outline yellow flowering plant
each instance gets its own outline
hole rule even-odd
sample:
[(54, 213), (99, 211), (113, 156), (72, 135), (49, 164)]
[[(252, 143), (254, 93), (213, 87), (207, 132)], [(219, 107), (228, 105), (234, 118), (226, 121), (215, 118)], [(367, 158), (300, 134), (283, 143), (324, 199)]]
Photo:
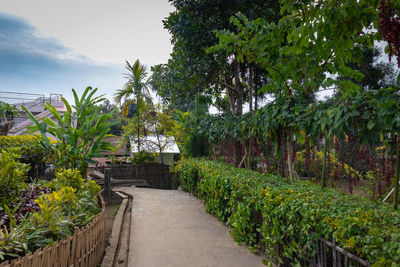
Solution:
[[(299, 175), (301, 176), (313, 178), (317, 180), (320, 180), (322, 176), (322, 170), (323, 152), (312, 148), (310, 158), (310, 166), (306, 168), (306, 150), (298, 151), (296, 154), (295, 168)], [(333, 150), (328, 152), (327, 167), (329, 171), (327, 173), (327, 178), (331, 180), (334, 183), (341, 179), (345, 179), (348, 181), (352, 181), (355, 183), (363, 178), (360, 172), (356, 170), (349, 165), (345, 163), (341, 162), (337, 159)]]

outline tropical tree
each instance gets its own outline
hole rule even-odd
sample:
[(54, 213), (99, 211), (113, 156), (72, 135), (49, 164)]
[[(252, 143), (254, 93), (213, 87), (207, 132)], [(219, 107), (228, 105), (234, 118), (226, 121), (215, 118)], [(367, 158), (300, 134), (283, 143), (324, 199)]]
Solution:
[[(206, 54), (206, 49), (219, 43), (214, 31), (228, 29), (236, 32), (235, 26), (229, 22), (230, 17), (240, 11), (247, 16), (254, 19), (263, 17), (271, 21), (276, 21), (280, 18), (279, 9), (279, 2), (270, 0), (243, 0), (211, 1), (207, 0), (191, 1), (178, 0), (170, 1), (176, 9), (164, 22), (164, 26), (171, 34), (174, 47), (168, 64), (154, 68), (159, 86), (157, 90), (161, 91), (161, 96), (175, 100), (185, 99), (187, 95), (192, 100), (199, 94), (212, 96), (217, 104), (223, 104), (224, 109), (228, 106), (228, 112), (239, 117), (243, 114), (243, 107), (246, 100), (251, 102), (253, 98), (257, 98), (257, 91), (262, 86), (255, 70), (255, 66), (246, 62), (239, 62), (235, 52), (215, 51)], [(238, 165), (241, 158), (241, 150), (240, 143), (236, 142), (235, 147), (235, 164)]]
[(379, 59), (383, 56), (380, 48), (376, 46), (372, 47), (356, 46), (351, 62), (347, 63), (346, 66), (358, 71), (363, 74), (364, 77), (359, 81), (353, 80), (352, 81), (360, 86), (364, 90), (377, 90), (390, 87), (400, 87), (397, 81), (398, 71), (395, 67), (395, 63), (379, 62)]
[[(75, 168), (79, 169), (83, 177), (86, 177), (89, 162), (94, 165), (95, 161), (91, 158), (102, 156), (104, 152), (112, 151), (115, 149), (110, 142), (105, 140), (109, 137), (114, 136), (109, 134), (110, 128), (118, 124), (119, 121), (110, 122), (110, 119), (117, 110), (116, 108), (112, 112), (102, 115), (97, 104), (105, 100), (104, 95), (93, 97), (98, 90), (87, 87), (80, 99), (74, 89), (72, 89), (75, 101), (75, 104), (71, 106), (64, 97), (61, 98), (67, 110), (63, 116), (55, 107), (48, 103), (43, 106), (51, 113), (55, 120), (49, 117), (37, 118), (24, 106), (21, 107), (27, 114), (28, 118), (32, 121), (33, 125), (29, 127), (29, 130), (40, 133), (42, 138), (41, 143), (47, 151), (53, 151), (55, 155), (55, 159), (56, 167), (71, 168)], [(53, 141), (50, 137), (57, 139)]]
[[(293, 135), (300, 136), (300, 128), (293, 127), (291, 119), (294, 115), (307, 106), (303, 104), (304, 99), (310, 104), (315, 101), (315, 93), (324, 88), (335, 86), (343, 93), (350, 93), (358, 90), (359, 86), (351, 80), (361, 80), (362, 76), (359, 72), (345, 66), (351, 60), (356, 45), (365, 44), (365, 46), (371, 46), (375, 37), (371, 30), (377, 23), (376, 9), (378, 1), (354, 0), (343, 2), (341, 1), (310, 1), (280, 0), (281, 7), (280, 12), (282, 16), (277, 23), (262, 17), (255, 19), (250, 19), (242, 13), (238, 13), (230, 19), (237, 28), (233, 31), (228, 29), (217, 32), (219, 43), (206, 51), (212, 53), (224, 51), (229, 54), (234, 53), (238, 62), (244, 63), (248, 62), (256, 64), (265, 70), (269, 79), (268, 83), (259, 90), (273, 94), (278, 98), (283, 98), (289, 105), (284, 114), (289, 115), (282, 119), (275, 135), (281, 136), (280, 146), (285, 143), (286, 153), (289, 159), (294, 143)], [(288, 160), (289, 177), (294, 178), (292, 163)], [(351, 79), (332, 79), (337, 75), (350, 78)], [(286, 114), (289, 110), (293, 114)], [(336, 8), (340, 5), (344, 7)]]
[[(124, 74), (127, 81), (124, 85), (123, 89), (119, 90), (115, 93), (115, 101), (120, 104), (122, 99), (126, 99), (133, 95), (133, 99), (126, 101), (125, 102), (122, 109), (122, 116), (125, 117), (128, 115), (130, 105), (136, 102), (137, 110), (137, 116), (138, 120), (137, 129), (138, 136), (139, 136), (140, 126), (140, 120), (139, 120), (141, 109), (143, 109), (146, 104), (152, 104), (152, 99), (150, 93), (150, 89), (149, 85), (150, 79), (146, 79), (147, 77), (147, 69), (145, 65), (141, 64), (139, 60), (136, 60), (132, 66), (127, 60), (126, 63), (126, 68), (128, 72)], [(138, 148), (140, 151), (140, 138), (137, 139), (138, 144)]]
[[(107, 114), (112, 112), (114, 113), (113, 114), (113, 116), (109, 119), (108, 123), (109, 122), (119, 121), (120, 123), (111, 127), (109, 133), (117, 136), (121, 136), (122, 132), (122, 126), (121, 115), (119, 111), (119, 108), (115, 105), (110, 103), (110, 100), (106, 99), (104, 102), (99, 105), (99, 110), (100, 114)], [(117, 112), (113, 112), (115, 110), (116, 108), (117, 110)]]
[(136, 130), (138, 121), (135, 117), (130, 120), (128, 125), (123, 128), (125, 136), (129, 137), (133, 137), (140, 140), (140, 142), (145, 150), (151, 152), (159, 153), (161, 161), (161, 163), (165, 163), (162, 154), (169, 145), (182, 141), (182, 132), (181, 127), (177, 121), (173, 117), (172, 110), (167, 109), (166, 107), (159, 104), (153, 107), (148, 107), (147, 111), (142, 113), (140, 120), (142, 126), (140, 129), (138, 137)]

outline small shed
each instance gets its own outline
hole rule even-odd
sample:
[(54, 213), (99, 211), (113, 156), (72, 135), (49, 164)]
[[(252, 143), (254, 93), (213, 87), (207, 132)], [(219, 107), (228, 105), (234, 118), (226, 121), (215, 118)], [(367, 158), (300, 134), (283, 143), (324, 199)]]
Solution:
[[(140, 140), (141, 145), (140, 149), (148, 152), (157, 154), (156, 159), (157, 162), (162, 163), (160, 155), (158, 155), (160, 150), (159, 147), (161, 145), (162, 149), (161, 155), (164, 161), (164, 164), (172, 165), (176, 158), (181, 153), (173, 137), (167, 138), (162, 135), (158, 136), (150, 135), (145, 137), (141, 137)], [(131, 137), (130, 141), (131, 145), (131, 156), (138, 151), (137, 144), (137, 139)]]

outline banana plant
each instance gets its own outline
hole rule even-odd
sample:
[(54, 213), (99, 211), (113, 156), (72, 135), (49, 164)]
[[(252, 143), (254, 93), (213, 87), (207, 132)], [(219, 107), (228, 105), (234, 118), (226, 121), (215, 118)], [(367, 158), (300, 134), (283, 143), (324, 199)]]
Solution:
[(75, 101), (75, 105), (70, 105), (64, 97), (61, 98), (66, 108), (66, 112), (63, 116), (55, 107), (48, 103), (43, 106), (51, 113), (52, 117), (36, 118), (26, 107), (22, 107), (33, 124), (28, 129), (33, 132), (39, 132), (42, 138), (42, 142), (46, 150), (54, 152), (56, 166), (60, 167), (75, 168), (79, 169), (83, 177), (86, 177), (88, 165), (96, 162), (91, 158), (102, 156), (104, 152), (112, 151), (115, 149), (110, 142), (105, 140), (113, 135), (108, 134), (111, 127), (118, 124), (119, 121), (108, 122), (117, 109), (107, 114), (100, 114), (99, 107), (95, 105), (105, 100), (104, 95), (96, 96), (93, 95), (98, 91), (88, 86), (80, 98), (74, 89), (72, 89)]

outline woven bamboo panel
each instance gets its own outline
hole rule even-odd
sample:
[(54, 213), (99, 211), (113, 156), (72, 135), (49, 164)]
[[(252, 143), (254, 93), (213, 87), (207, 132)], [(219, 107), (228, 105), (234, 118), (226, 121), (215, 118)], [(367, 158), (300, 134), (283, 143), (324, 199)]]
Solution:
[(105, 203), (101, 200), (102, 211), (98, 216), (83, 228), (81, 229), (76, 228), (75, 232), (72, 236), (54, 243), (50, 246), (35, 251), (12, 261), (0, 263), (0, 267), (67, 267), (71, 266), (78, 267), (96, 267), (101, 261), (105, 247), (106, 238), (105, 223)]
[[(111, 168), (111, 177), (115, 179), (121, 179), (119, 180), (128, 179), (138, 179), (145, 180), (149, 184), (151, 188), (162, 189), (173, 189), (173, 184), (172, 177), (169, 170), (169, 166), (167, 165), (156, 163), (148, 163), (136, 165), (122, 163), (124, 164), (119, 164), (107, 165), (107, 168)], [(104, 166), (100, 168), (100, 171), (104, 173)]]

